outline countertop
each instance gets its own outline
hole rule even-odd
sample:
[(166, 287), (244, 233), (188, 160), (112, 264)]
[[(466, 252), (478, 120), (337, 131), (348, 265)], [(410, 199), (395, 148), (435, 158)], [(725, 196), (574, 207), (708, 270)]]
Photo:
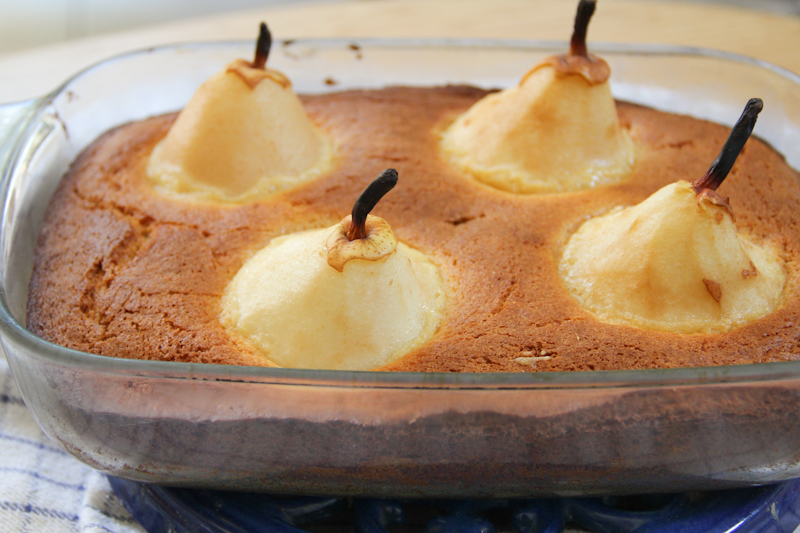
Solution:
[[(276, 38), (315, 37), (464, 37), (569, 40), (576, 2), (571, 0), (355, 0), (343, 1), (307, 2), (233, 12), (177, 22), (120, 33), (72, 41), (0, 56), (0, 103), (19, 101), (45, 94), (77, 71), (118, 53), (169, 43), (211, 40), (255, 39), (260, 20), (267, 22)], [(658, 43), (713, 48), (759, 58), (800, 74), (800, 18), (719, 5), (678, 2), (622, 0), (602, 0), (589, 29), (589, 42)]]

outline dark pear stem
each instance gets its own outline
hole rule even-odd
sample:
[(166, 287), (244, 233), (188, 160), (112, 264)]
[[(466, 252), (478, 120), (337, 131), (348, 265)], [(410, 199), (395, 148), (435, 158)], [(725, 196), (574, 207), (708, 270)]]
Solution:
[(272, 40), (271, 34), (264, 22), (261, 22), (259, 35), (256, 46), (255, 58), (252, 67), (260, 69), (264, 69), (271, 48)]
[(348, 240), (362, 239), (367, 236), (366, 229), (366, 220), (367, 216), (384, 195), (390, 191), (396, 184), (398, 179), (398, 174), (396, 170), (391, 168), (384, 171), (374, 180), (370, 184), (362, 193), (356, 201), (352, 211), (351, 224), (347, 234)]
[(703, 177), (693, 182), (694, 188), (700, 193), (704, 190), (710, 190), (715, 191), (722, 183), (729, 173), (752, 132), (759, 114), (763, 108), (763, 101), (758, 98), (753, 98), (748, 101), (742, 114), (734, 126), (719, 154)]
[(586, 43), (586, 36), (589, 23), (592, 16), (595, 10), (596, 4), (596, 0), (580, 0), (576, 15), (573, 34), (571, 39), (570, 52), (570, 56), (577, 56), (588, 57), (588, 53)]

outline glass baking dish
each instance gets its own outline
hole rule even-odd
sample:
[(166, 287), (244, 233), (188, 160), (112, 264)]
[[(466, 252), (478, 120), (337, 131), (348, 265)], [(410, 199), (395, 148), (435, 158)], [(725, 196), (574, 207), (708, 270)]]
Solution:
[[(45, 342), (24, 329), (25, 309), (34, 247), (46, 204), (59, 180), (77, 154), (105, 130), (120, 124), (181, 108), (201, 82), (232, 59), (252, 56), (252, 42), (168, 46), (123, 55), (85, 70), (45, 97), (0, 109), (3, 210), (0, 238), (0, 325), (3, 347), (28, 407), (46, 434), (71, 454), (99, 470), (128, 479), (187, 487), (246, 490), (293, 494), (418, 497), (497, 497), (586, 495), (718, 489), (774, 482), (800, 475), (800, 362), (644, 371), (495, 374), (382, 373), (221, 366), (118, 359), (82, 353)], [(800, 77), (764, 62), (714, 51), (674, 47), (596, 45), (591, 48), (612, 66), (612, 88), (617, 98), (731, 124), (749, 97), (760, 96), (767, 104), (755, 132), (779, 150), (796, 169), (800, 166)], [(287, 74), (299, 93), (315, 93), (392, 85), (471, 84), (487, 88), (510, 86), (541, 58), (566, 50), (566, 44), (522, 40), (290, 40), (274, 45), (269, 64)]]

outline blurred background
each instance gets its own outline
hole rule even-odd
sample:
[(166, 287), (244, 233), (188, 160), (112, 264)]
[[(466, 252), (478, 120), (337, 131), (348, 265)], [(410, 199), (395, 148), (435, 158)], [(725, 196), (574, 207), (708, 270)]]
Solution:
[[(127, 30), (184, 19), (211, 15), (228, 11), (292, 4), (305, 4), (325, 2), (325, 0), (202, 0), (3, 0), (0, 4), (0, 53), (13, 52), (48, 44)], [(704, 0), (713, 3), (724, 4), (789, 15), (800, 16), (800, 0)], [(363, 2), (378, 2), (391, 0), (359, 0)], [(574, 0), (563, 0), (574, 5)]]
[(15, 51), (62, 41), (133, 29), (141, 27), (228, 11), (293, 3), (309, 3), (320, 0), (103, 0), (1, 0), (0, 5), (0, 53)]
[[(0, 0), (0, 104), (17, 102), (46, 94), (76, 72), (120, 53), (171, 43), (253, 39), (259, 20), (267, 21), (276, 39), (299, 38), (424, 37), (568, 40), (578, 0), (225, 0)], [(590, 37), (594, 42), (641, 43), (708, 48), (761, 59), (800, 74), (800, 0), (600, 0)]]

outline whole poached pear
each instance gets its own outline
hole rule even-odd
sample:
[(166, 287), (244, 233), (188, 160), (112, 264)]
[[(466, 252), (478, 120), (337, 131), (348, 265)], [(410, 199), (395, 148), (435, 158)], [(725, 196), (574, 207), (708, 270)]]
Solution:
[(332, 145), (325, 135), (313, 125), (286, 77), (281, 72), (265, 67), (271, 44), (271, 34), (262, 22), (254, 61), (236, 60), (204, 82), (179, 115), (166, 136), (153, 150), (146, 172), (158, 191), (170, 195), (177, 195), (185, 199), (227, 202), (240, 202), (269, 196), (318, 177), (329, 167), (332, 154)]
[(433, 336), (441, 322), (445, 300), (445, 290), (437, 267), (424, 254), (398, 242), (387, 221), (368, 214), (377, 202), (397, 182), (397, 172), (389, 168), (367, 188), (355, 204), (352, 214), (331, 228), (299, 232), (275, 239), (246, 262), (226, 289), (222, 303), (222, 322), (258, 347), (268, 360), (282, 367), (352, 370), (369, 370), (386, 364), (404, 355)]
[(634, 160), (634, 146), (626, 131), (620, 126), (615, 103), (609, 85), (610, 68), (603, 59), (587, 52), (585, 37), (588, 25), (595, 8), (594, 0), (580, 0), (569, 54), (547, 58), (525, 75), (518, 85), (482, 98), (452, 124), (443, 135), (442, 147), (455, 165), (480, 181), (499, 189), (515, 193), (548, 193), (578, 190), (619, 181), (629, 174)]
[(568, 241), (560, 263), (560, 274), (567, 289), (579, 303), (603, 321), (648, 329), (682, 333), (704, 333), (725, 331), (767, 315), (780, 304), (787, 274), (778, 253), (770, 247), (757, 245), (737, 229), (730, 205), (716, 191), (729, 172), (753, 129), (758, 114), (763, 107), (760, 99), (751, 99), (719, 155), (703, 178), (692, 182), (682, 180), (662, 188), (638, 205), (615, 211), (586, 221)]

